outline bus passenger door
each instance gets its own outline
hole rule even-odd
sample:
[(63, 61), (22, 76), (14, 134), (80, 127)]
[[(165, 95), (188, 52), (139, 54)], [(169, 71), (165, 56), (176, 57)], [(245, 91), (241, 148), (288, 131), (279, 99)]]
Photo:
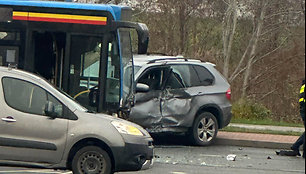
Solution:
[(64, 56), (66, 41), (66, 34), (62, 32), (45, 32), (33, 31), (32, 35), (34, 44), (34, 60), (33, 65), (34, 67), (33, 72), (34, 72), (42, 76), (49, 81), (57, 86), (61, 88), (62, 86), (62, 79)]
[(108, 35), (104, 37), (75, 36), (71, 36), (71, 42), (70, 53), (68, 89), (67, 90), (69, 95), (73, 96), (78, 102), (91, 111), (109, 113), (109, 114), (117, 112), (119, 107), (120, 93), (120, 59), (118, 47), (118, 43), (113, 35)]
[[(74, 98), (81, 104), (88, 109), (93, 111), (97, 111), (98, 102), (99, 80), (100, 63), (101, 53), (102, 39), (99, 37), (82, 36), (76, 35), (72, 35), (70, 43), (70, 58), (69, 64), (65, 63), (65, 68), (69, 68), (68, 84), (63, 86), (68, 86), (68, 89), (64, 90), (68, 92), (68, 94)], [(63, 81), (64, 84), (68, 82)]]
[(119, 54), (118, 43), (114, 40), (112, 39), (107, 42), (107, 73), (106, 77), (105, 98), (105, 109), (109, 114), (116, 113), (117, 113), (119, 108), (120, 94), (120, 58)]
[(135, 91), (134, 86), (135, 86), (134, 79), (134, 75), (133, 58), (131, 40), (130, 34), (130, 30), (128, 29), (119, 29), (120, 48), (121, 64), (121, 79), (121, 86), (120, 107), (123, 115), (120, 117), (126, 118), (131, 108), (134, 104), (135, 100), (135, 96), (134, 95)]

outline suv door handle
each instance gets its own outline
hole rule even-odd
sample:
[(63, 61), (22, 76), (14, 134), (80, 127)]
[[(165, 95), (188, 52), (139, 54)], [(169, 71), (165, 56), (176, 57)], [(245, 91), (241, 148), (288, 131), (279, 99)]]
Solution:
[(16, 122), (16, 121), (13, 117), (9, 116), (5, 118), (0, 119), (3, 121), (8, 122)]

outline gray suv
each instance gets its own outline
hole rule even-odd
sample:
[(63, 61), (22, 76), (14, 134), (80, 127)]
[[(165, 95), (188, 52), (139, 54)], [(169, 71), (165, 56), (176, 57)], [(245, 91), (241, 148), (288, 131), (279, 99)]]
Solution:
[(153, 150), (152, 139), (147, 131), (135, 124), (127, 121), (103, 114), (92, 113), (77, 103), (71, 98), (40, 77), (23, 71), (0, 66), (0, 163), (15, 165), (32, 165), (51, 168), (64, 168), (72, 170), (75, 174), (108, 174), (118, 171), (129, 171), (140, 170), (147, 161), (151, 161), (153, 157)]
[(148, 132), (156, 134), (168, 132), (175, 133), (185, 133), (195, 145), (208, 145), (214, 142), (217, 134), (218, 130), (228, 125), (231, 119), (230, 86), (223, 76), (214, 68), (214, 64), (190, 59), (174, 57), (153, 55), (134, 55), (135, 76), (137, 84), (135, 98), (135, 104), (132, 108), (130, 113), (129, 120), (134, 122), (146, 128)]

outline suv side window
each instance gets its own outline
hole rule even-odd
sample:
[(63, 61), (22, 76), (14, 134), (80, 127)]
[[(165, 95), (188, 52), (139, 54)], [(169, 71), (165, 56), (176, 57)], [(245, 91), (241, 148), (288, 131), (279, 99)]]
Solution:
[(167, 68), (163, 67), (159, 67), (157, 68), (152, 68), (145, 72), (146, 73), (142, 75), (138, 81), (138, 83), (140, 83), (147, 84), (150, 88), (150, 90), (161, 90), (161, 88), (163, 84), (164, 78)]
[(45, 115), (44, 111), (45, 105), (48, 101), (52, 102), (55, 106), (55, 113), (56, 111), (58, 117), (62, 117), (63, 115), (63, 105), (55, 98), (46, 91), (43, 89), (31, 83), (26, 81), (13, 78), (4, 77), (2, 80), (5, 100), (8, 105), (13, 108), (20, 111), (32, 114), (43, 115)]
[(170, 80), (168, 80), (166, 87), (169, 86), (173, 89), (188, 87), (199, 86), (199, 79), (195, 70), (192, 66), (193, 65), (172, 65), (171, 67), (172, 73), (169, 77)]
[(189, 84), (189, 82), (184, 80), (185, 79), (189, 79), (190, 76), (188, 72), (188, 66), (182, 65), (172, 65), (171, 68), (170, 73), (168, 75), (165, 87), (168, 88), (173, 89), (177, 89), (187, 87)]
[(213, 84), (214, 82), (214, 77), (205, 67), (197, 65), (195, 65), (193, 66), (196, 72), (199, 79), (199, 87), (200, 85), (203, 86), (209, 86)]

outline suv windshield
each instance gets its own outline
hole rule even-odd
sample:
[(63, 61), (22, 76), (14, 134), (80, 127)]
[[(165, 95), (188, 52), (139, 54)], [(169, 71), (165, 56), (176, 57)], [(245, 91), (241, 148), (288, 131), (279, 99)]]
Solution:
[(136, 74), (141, 68), (141, 66), (134, 65), (134, 75), (136, 75)]

